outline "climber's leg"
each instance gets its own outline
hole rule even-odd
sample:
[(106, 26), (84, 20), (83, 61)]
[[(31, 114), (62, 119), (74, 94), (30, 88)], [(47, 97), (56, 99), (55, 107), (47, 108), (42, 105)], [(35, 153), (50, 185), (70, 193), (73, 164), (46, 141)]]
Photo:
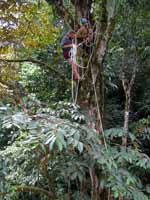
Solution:
[(80, 80), (81, 78), (78, 72), (78, 67), (76, 63), (74, 63), (70, 58), (69, 62), (72, 66), (73, 70), (72, 68), (74, 77), (75, 80)]

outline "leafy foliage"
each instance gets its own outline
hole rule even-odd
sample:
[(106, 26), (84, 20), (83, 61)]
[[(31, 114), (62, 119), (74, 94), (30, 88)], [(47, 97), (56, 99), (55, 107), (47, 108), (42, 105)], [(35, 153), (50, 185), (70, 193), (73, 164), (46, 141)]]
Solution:
[(18, 58), (22, 59), (34, 57), (34, 54), (41, 49), (48, 45), (54, 44), (59, 34), (59, 29), (53, 26), (52, 21), (52, 11), (50, 7), (42, 0), (40, 8), (37, 1), (30, 1), (27, 3), (23, 2), (19, 3), (15, 1), (10, 2), (8, 1), (1, 1), (1, 10), (3, 9), (0, 16), (1, 20), (1, 27), (0, 31), (1, 41), (0, 47), (1, 57), (0, 55), (1, 62), (1, 66), (2, 70), (0, 72), (1, 73), (0, 80), (0, 84), (1, 98), (7, 99), (4, 97), (8, 94), (12, 96), (13, 90), (15, 91), (15, 87), (12, 86), (12, 82), (19, 80), (19, 76), (18, 72), (20, 71), (20, 64), (13, 63), (9, 64), (9, 63), (2, 61), (6, 59), (15, 60)]
[[(77, 105), (67, 102), (71, 98), (69, 80), (67, 83), (53, 72), (57, 69), (60, 75), (64, 74), (66, 78), (71, 79), (71, 70), (66, 63), (63, 63), (59, 41), (60, 33), (59, 25), (63, 28), (62, 32), (67, 29), (63, 20), (57, 19), (56, 13), (53, 13), (51, 6), (48, 6), (45, 1), (4, 1), (0, 2), (0, 10), (3, 10), (0, 15), (0, 22), (2, 26), (0, 31), (1, 41), (0, 45), (1, 59), (28, 59), (39, 61), (32, 64), (29, 62), (17, 64), (13, 62), (10, 64), (1, 60), (0, 69), (0, 97), (5, 100), (0, 109), (0, 199), (12, 200), (39, 199), (37, 200), (56, 199), (71, 199), (100, 200), (98, 199), (150, 200), (150, 186), (149, 182), (150, 170), (149, 144), (150, 139), (149, 128), (149, 73), (149, 41), (150, 37), (149, 30), (149, 1), (145, 0), (141, 1), (117, 0), (118, 14), (116, 17), (116, 28), (109, 46), (108, 53), (104, 61), (104, 73), (106, 97), (106, 106), (104, 135), (98, 135), (98, 131), (90, 126), (89, 123), (96, 123), (94, 118), (88, 116), (89, 110), (84, 110)], [(125, 60), (127, 78), (130, 78), (134, 62), (133, 53), (133, 49), (137, 49), (138, 55), (138, 70), (131, 102), (132, 111), (129, 116), (130, 122), (130, 130), (127, 134), (127, 148), (122, 147), (122, 139), (126, 133), (122, 127), (124, 110), (124, 96), (120, 82), (122, 70), (122, 61)], [(90, 11), (94, 16), (93, 21), (99, 21), (102, 14), (101, 4), (104, 2), (95, 0)], [(65, 7), (75, 16), (74, 1), (55, 1), (56, 3), (63, 2)], [(109, 14), (108, 18), (111, 19), (112, 9), (114, 1), (109, 1), (106, 10)], [(22, 89), (22, 95), (25, 99), (16, 98)], [(6, 105), (8, 98), (7, 94), (12, 100), (10, 105)], [(103, 144), (105, 138), (107, 146)], [(14, 104), (15, 108), (11, 106)]]
[[(148, 199), (148, 197), (143, 193), (147, 186), (143, 186), (143, 177), (140, 175), (149, 171), (150, 167), (150, 159), (146, 154), (142, 153), (137, 149), (130, 145), (126, 151), (120, 148), (116, 142), (113, 146), (108, 145), (108, 149), (101, 143), (102, 141), (96, 130), (88, 128), (84, 121), (80, 121), (80, 117), (78, 123), (76, 122), (77, 118), (74, 118), (74, 109), (78, 112), (78, 116), (81, 116), (79, 110), (71, 104), (59, 103), (57, 109), (53, 110), (49, 108), (41, 108), (33, 115), (28, 115), (27, 113), (19, 112), (3, 118), (2, 125), (4, 129), (9, 129), (15, 126), (19, 132), (15, 141), (4, 150), (0, 151), (2, 168), (0, 172), (4, 175), (1, 184), (3, 184), (4, 180), (8, 182), (2, 190), (9, 192), (8, 199), (12, 197), (11, 188), (14, 188), (16, 192), (19, 184), (24, 188), (24, 185), (42, 187), (46, 190), (53, 193), (53, 195), (59, 198), (65, 199), (68, 194), (68, 187), (73, 199), (81, 198), (82, 193), (90, 199), (90, 196), (88, 190), (90, 191), (90, 171), (94, 166), (96, 169), (96, 175), (101, 189), (110, 188), (113, 195), (117, 198), (121, 194), (127, 199), (136, 199), (138, 194), (141, 199)], [(111, 130), (107, 130), (105, 135), (108, 141), (114, 141), (114, 137), (118, 140), (122, 135), (122, 129), (113, 129)], [(133, 143), (136, 137), (130, 134), (130, 142)], [(84, 187), (84, 192), (79, 189), (78, 185)], [(5, 170), (5, 175), (1, 172)], [(85, 180), (88, 184), (84, 185)]]

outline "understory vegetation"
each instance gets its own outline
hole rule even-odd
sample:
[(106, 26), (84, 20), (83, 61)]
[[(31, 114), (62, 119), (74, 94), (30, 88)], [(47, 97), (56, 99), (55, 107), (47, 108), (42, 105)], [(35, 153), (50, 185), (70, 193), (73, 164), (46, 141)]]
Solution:
[[(150, 2), (146, 0), (104, 0), (96, 1), (62, 0), (12, 1), (7, 0), (0, 2), (0, 111), (0, 200), (134, 200), (150, 200), (150, 67)], [(81, 46), (82, 54), (76, 59), (84, 65), (78, 72), (85, 75), (79, 84), (77, 95), (77, 103), (72, 100), (73, 87), (77, 84), (72, 78), (72, 68), (62, 56), (61, 39), (71, 27), (75, 27), (83, 16), (88, 16), (93, 28), (95, 39), (91, 46), (93, 52), (89, 55)]]

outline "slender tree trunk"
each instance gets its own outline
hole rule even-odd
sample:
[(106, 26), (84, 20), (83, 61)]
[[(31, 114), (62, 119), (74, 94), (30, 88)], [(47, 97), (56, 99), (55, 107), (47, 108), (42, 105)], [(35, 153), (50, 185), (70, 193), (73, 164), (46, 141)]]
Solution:
[(94, 168), (90, 168), (89, 171), (91, 179), (91, 187), (92, 185), (91, 190), (91, 200), (100, 200), (99, 188), (98, 179), (97, 174), (96, 176), (95, 169)]
[(133, 69), (130, 80), (129, 81), (126, 77), (126, 71), (130, 70), (129, 69), (129, 65), (127, 68), (126, 63), (126, 59), (124, 54), (123, 65), (123, 69), (124, 67), (122, 74), (122, 83), (125, 95), (125, 104), (124, 121), (124, 135), (122, 139), (122, 146), (126, 148), (127, 146), (127, 136), (129, 129), (129, 116), (131, 100), (131, 90), (132, 90), (135, 79), (138, 66), (137, 59), (137, 49), (135, 49), (134, 54), (134, 58)]
[(127, 144), (127, 137), (129, 126), (129, 119), (130, 105), (131, 99), (130, 101), (131, 97), (131, 94), (130, 89), (126, 91), (124, 87), (125, 97), (125, 105), (124, 120), (124, 137), (122, 139), (122, 146), (126, 148)]

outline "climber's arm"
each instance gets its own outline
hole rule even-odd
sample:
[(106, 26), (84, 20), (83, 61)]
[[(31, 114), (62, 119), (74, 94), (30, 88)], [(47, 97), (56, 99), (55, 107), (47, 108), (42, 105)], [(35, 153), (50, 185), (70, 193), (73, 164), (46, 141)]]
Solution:
[(64, 43), (63, 48), (72, 48), (73, 46), (73, 44), (65, 44)]

